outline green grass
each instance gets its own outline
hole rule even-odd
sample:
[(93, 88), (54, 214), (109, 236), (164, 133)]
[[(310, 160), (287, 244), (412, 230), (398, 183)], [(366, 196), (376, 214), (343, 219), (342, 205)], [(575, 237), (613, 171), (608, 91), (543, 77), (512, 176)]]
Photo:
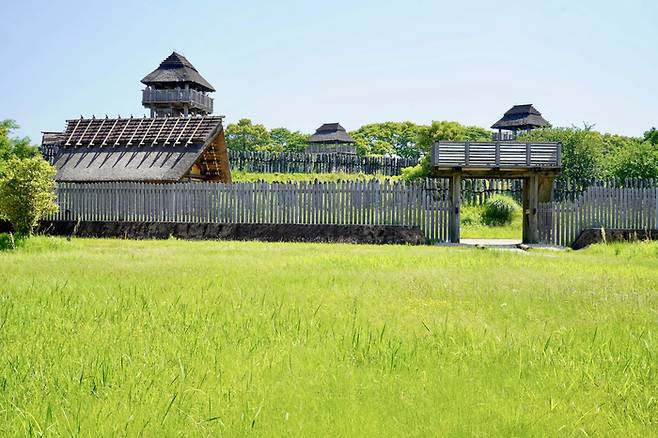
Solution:
[(374, 179), (382, 181), (388, 179), (393, 181), (399, 179), (399, 176), (385, 176), (380, 174), (346, 173), (341, 172), (329, 173), (259, 173), (239, 171), (232, 171), (231, 174), (233, 182), (257, 182), (264, 181), (269, 183), (276, 182), (301, 181), (318, 181), (323, 182), (348, 181), (369, 181)]
[(484, 238), (497, 239), (516, 239), (521, 240), (522, 236), (522, 216), (520, 213), (516, 214), (510, 224), (498, 226), (489, 226), (482, 224), (480, 217), (482, 210), (482, 206), (474, 205), (463, 205), (461, 209), (461, 220), (460, 237), (464, 239)]
[(658, 417), (658, 243), (601, 245), (577, 252), (534, 251), (523, 253), (459, 248), (239, 242), (67, 240), (41, 237), (28, 240), (21, 249), (0, 253), (0, 435), (171, 436), (175, 435), (434, 436), (592, 436), (656, 436)]

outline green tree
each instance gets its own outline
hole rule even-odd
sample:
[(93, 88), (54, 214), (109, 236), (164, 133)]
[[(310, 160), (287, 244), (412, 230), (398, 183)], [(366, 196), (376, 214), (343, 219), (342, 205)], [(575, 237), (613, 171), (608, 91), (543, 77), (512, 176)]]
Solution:
[(307, 145), (307, 141), (309, 136), (298, 131), (291, 131), (282, 127), (280, 128), (275, 128), (270, 131), (272, 142), (274, 149), (286, 152), (304, 152)]
[(658, 130), (654, 127), (644, 133), (644, 137), (645, 141), (646, 141), (653, 145), (658, 145)]
[(590, 125), (583, 128), (574, 127), (568, 128), (547, 128), (534, 130), (520, 136), (519, 141), (554, 142), (562, 142), (562, 177), (568, 179), (581, 179), (602, 178), (607, 176), (604, 160), (605, 144), (603, 135), (593, 130)]
[(417, 147), (424, 155), (416, 166), (409, 167), (402, 170), (402, 179), (406, 180), (410, 180), (427, 177), (431, 174), (430, 151), (432, 144), (438, 141), (491, 141), (491, 131), (486, 129), (474, 126), (464, 126), (457, 122), (447, 121), (434, 121), (431, 125), (419, 127), (417, 138)]
[(644, 178), (649, 179), (654, 178), (658, 178), (658, 146), (647, 141), (634, 144), (617, 150), (611, 157), (610, 174), (615, 177), (620, 179), (635, 178)]
[(229, 124), (226, 129), (226, 135), (227, 147), (232, 150), (243, 151), (263, 151), (272, 149), (273, 143), (270, 133), (264, 125), (260, 124), (253, 124), (251, 120), (246, 118), (241, 120), (236, 124)]
[(465, 126), (453, 121), (434, 121), (431, 125), (422, 127), (419, 129), (417, 141), (419, 149), (425, 154), (429, 154), (431, 145), (438, 141), (490, 141), (492, 137), (492, 132), (486, 129), (474, 126)]
[(19, 127), (13, 120), (5, 120), (0, 122), (0, 175), (1, 177), (4, 173), (7, 161), (13, 157), (22, 158), (27, 158), (37, 156), (39, 152), (37, 147), (31, 144), (29, 137), (12, 137), (10, 133)]
[(0, 180), (0, 214), (9, 220), (18, 234), (25, 235), (30, 235), (40, 219), (57, 211), (58, 207), (55, 203), (54, 184), (55, 168), (40, 157), (22, 158), (13, 157), (8, 160), (4, 175)]
[(415, 158), (420, 157), (421, 153), (417, 146), (417, 138), (420, 127), (412, 122), (386, 122), (365, 125), (349, 134), (356, 140), (357, 153), (360, 155), (397, 155), (402, 157)]

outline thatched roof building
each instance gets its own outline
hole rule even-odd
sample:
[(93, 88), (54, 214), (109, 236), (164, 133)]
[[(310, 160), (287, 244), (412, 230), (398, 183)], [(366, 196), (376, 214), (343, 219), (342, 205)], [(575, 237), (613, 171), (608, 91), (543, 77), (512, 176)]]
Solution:
[(172, 182), (186, 180), (230, 182), (231, 178), (221, 117), (184, 117), (132, 118), (78, 119), (68, 120), (66, 130), (58, 136), (58, 153), (54, 161), (57, 171), (56, 180), (70, 182), (128, 181), (157, 182)]
[(208, 81), (202, 77), (196, 69), (183, 55), (174, 52), (163, 61), (158, 68), (143, 78), (141, 82), (147, 86), (142, 93), (142, 105), (151, 111), (151, 117), (160, 116), (177, 117), (182, 115), (186, 116), (191, 114), (202, 115), (210, 115), (213, 111), (213, 99), (206, 93), (215, 91)]
[(44, 159), (53, 165), (59, 150), (59, 146), (61, 142), (62, 132), (48, 131), (42, 131), (42, 140), (39, 149)]
[(356, 149), (354, 145), (356, 142), (339, 123), (326, 123), (319, 127), (313, 135), (309, 137), (308, 142), (307, 153), (328, 153), (351, 154), (356, 154)]
[(182, 88), (187, 85), (194, 89), (198, 89), (208, 92), (214, 92), (215, 90), (209, 82), (201, 76), (197, 70), (183, 55), (179, 54), (174, 51), (159, 66), (159, 67), (150, 73), (141, 80), (142, 83), (149, 86), (168, 88), (174, 88), (178, 87)]
[(527, 131), (536, 128), (550, 126), (550, 123), (542, 117), (541, 113), (530, 104), (525, 104), (523, 105), (516, 105), (506, 112), (502, 118), (494, 124), (493, 124), (491, 128), (501, 130), (507, 130), (512, 131), (515, 133), (519, 131)]

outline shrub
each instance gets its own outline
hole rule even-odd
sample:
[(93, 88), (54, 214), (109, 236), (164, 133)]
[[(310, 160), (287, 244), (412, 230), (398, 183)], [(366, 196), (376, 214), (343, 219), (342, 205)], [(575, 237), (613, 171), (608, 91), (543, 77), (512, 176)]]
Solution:
[(430, 175), (432, 170), (429, 156), (425, 155), (427, 156), (422, 157), (417, 165), (408, 167), (402, 169), (401, 174), (402, 172), (401, 179), (404, 181), (412, 181), (418, 179), (426, 178)]
[(12, 158), (7, 163), (4, 176), (0, 180), (0, 216), (4, 216), (11, 222), (16, 233), (22, 235), (30, 235), (41, 218), (57, 211), (58, 207), (55, 203), (54, 184), (55, 169), (49, 163), (38, 157), (24, 159)]
[(23, 245), (24, 241), (25, 240), (23, 236), (10, 233), (0, 233), (0, 251), (4, 251), (13, 250)]
[(504, 195), (495, 195), (488, 199), (484, 204), (481, 216), (483, 224), (491, 226), (499, 226), (511, 223), (515, 215), (520, 211), (521, 207), (512, 197)]

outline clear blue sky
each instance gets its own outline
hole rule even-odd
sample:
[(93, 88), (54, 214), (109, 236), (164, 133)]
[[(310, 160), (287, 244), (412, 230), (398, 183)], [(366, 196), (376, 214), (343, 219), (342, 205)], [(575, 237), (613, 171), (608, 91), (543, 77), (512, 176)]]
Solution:
[(227, 116), (228, 123), (246, 117), (272, 128), (280, 126), (311, 132), (323, 122), (339, 121), (349, 130), (371, 122), (392, 120), (425, 123), (435, 120), (452, 120), (489, 127), (514, 103), (533, 103), (554, 126), (593, 123), (598, 130), (637, 136), (658, 122), (658, 6), (656, 1), (558, 1), (544, 2), (334, 1), (328, 2), (266, 1), (69, 1), (22, 1), (3, 3), (0, 33), (1, 84), (0, 119), (13, 118), (22, 126), (20, 133), (39, 141), (41, 130), (63, 130), (65, 119), (86, 116), (142, 114), (140, 80), (174, 50), (184, 54), (215, 88), (215, 112)]

